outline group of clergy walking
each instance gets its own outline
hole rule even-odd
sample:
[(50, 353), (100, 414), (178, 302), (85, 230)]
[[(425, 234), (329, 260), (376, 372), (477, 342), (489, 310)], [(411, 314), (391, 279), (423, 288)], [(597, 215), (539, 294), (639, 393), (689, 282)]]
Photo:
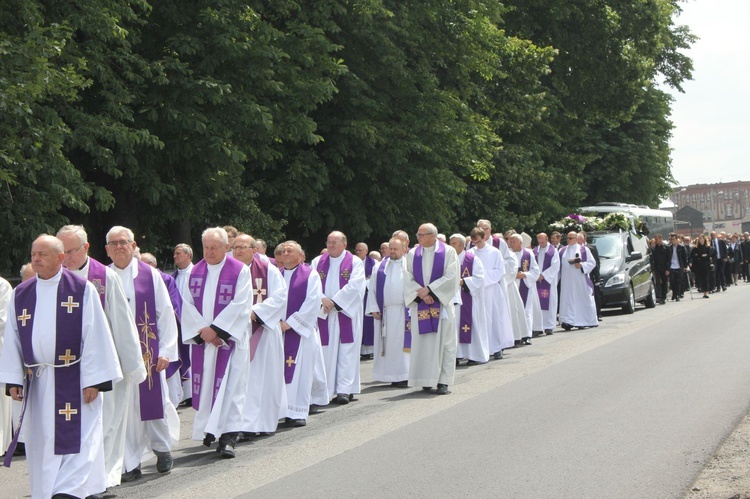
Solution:
[[(140, 255), (132, 230), (116, 225), (106, 234), (106, 252), (112, 263), (107, 266), (90, 257), (88, 237), (82, 226), (64, 226), (55, 236), (41, 235), (31, 246), (32, 275), (11, 291), (6, 281), (0, 282), (0, 316), (5, 342), (0, 344), (0, 382), (14, 402), (12, 412), (4, 399), (0, 407), (0, 442), (11, 441), (4, 465), (8, 466), (18, 440), (25, 441), (32, 497), (90, 497), (122, 482), (141, 478), (141, 461), (155, 455), (157, 472), (166, 474), (173, 466), (172, 452), (179, 440), (178, 404), (189, 401), (195, 412), (192, 436), (224, 458), (235, 457), (235, 445), (244, 434), (273, 433), (281, 420), (291, 426), (305, 426), (310, 413), (329, 403), (347, 404), (361, 391), (360, 355), (373, 355), (373, 380), (447, 394), (460, 359), (474, 365), (501, 358), (504, 349), (529, 342), (534, 335), (552, 334), (558, 319), (565, 329), (598, 325), (590, 277), (595, 260), (577, 233), (568, 233), (568, 246), (557, 247), (542, 233), (534, 250), (525, 247), (521, 235), (493, 236), (490, 221), (480, 220), (467, 237), (456, 233), (443, 243), (434, 224), (421, 224), (412, 249), (406, 231), (395, 231), (380, 262), (347, 250), (347, 236), (337, 231), (329, 233), (324, 252), (306, 265), (304, 251), (294, 240), (279, 244), (272, 259), (264, 255), (265, 244), (246, 234), (229, 234), (221, 226), (202, 232), (203, 259), (193, 265), (191, 246), (182, 243), (174, 248), (175, 273), (159, 272), (151, 255)], [(9, 418), (20, 431), (8, 432)]]

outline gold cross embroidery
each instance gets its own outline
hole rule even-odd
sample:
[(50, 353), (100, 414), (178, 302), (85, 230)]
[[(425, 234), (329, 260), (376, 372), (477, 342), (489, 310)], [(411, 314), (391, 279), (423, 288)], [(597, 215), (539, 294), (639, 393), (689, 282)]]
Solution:
[(74, 415), (78, 414), (78, 410), (76, 409), (71, 408), (71, 404), (68, 402), (65, 407), (64, 409), (60, 409), (57, 414), (64, 415), (67, 422), (71, 420), (71, 416)]
[(287, 365), (287, 367), (291, 368), (292, 365), (297, 363), (296, 362), (292, 357), (293, 356), (289, 356), (289, 358), (285, 361)]
[(469, 332), (471, 328), (467, 325), (469, 324), (465, 324), (462, 328), (463, 332)]
[(66, 349), (65, 354), (58, 357), (59, 360), (64, 362), (66, 366), (69, 366), (72, 361), (76, 360), (76, 356), (71, 354), (71, 350), (70, 349)]
[(73, 308), (77, 308), (80, 307), (80, 304), (76, 302), (73, 302), (73, 297), (69, 296), (67, 302), (63, 302), (62, 301), (60, 305), (67, 308), (67, 313), (71, 314), (73, 310)]
[(341, 274), (341, 275), (344, 279), (348, 281), (351, 274), (350, 273), (348, 269), (344, 269)]
[(263, 278), (256, 278), (255, 281), (256, 285), (256, 289), (253, 290), (253, 295), (257, 297), (256, 304), (261, 304), (263, 301), (263, 296), (267, 296), (267, 290), (262, 288)]
[(21, 321), (23, 327), (27, 326), (26, 325), (26, 321), (32, 318), (32, 317), (29, 313), (28, 315), (27, 309), (24, 308), (22, 313), (23, 314), (19, 316), (18, 315), (17, 320)]

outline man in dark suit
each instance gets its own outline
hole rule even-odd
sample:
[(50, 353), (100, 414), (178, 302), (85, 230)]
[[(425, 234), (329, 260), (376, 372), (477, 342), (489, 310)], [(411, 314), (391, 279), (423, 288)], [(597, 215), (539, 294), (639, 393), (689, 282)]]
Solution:
[(727, 287), (725, 271), (726, 264), (728, 260), (728, 252), (726, 242), (722, 239), (718, 238), (714, 230), (710, 234), (711, 241), (710, 242), (711, 246), (715, 248), (716, 254), (716, 291), (723, 290), (721, 291), (726, 291)]
[(654, 245), (651, 254), (651, 258), (652, 270), (654, 278), (657, 303), (664, 304), (666, 299), (668, 289), (669, 281), (668, 275), (670, 254), (668, 247), (664, 244), (662, 234), (656, 234), (654, 238)]
[(750, 233), (746, 232), (743, 235), (743, 240), (741, 244), (741, 248), (743, 253), (742, 272), (742, 275), (745, 282), (750, 282)]
[(672, 292), (672, 301), (680, 301), (680, 296), (682, 293), (682, 277), (684, 269), (688, 266), (687, 252), (684, 245), (680, 244), (675, 233), (670, 233), (670, 243), (668, 247), (669, 257), (669, 269), (667, 272), (669, 279)]

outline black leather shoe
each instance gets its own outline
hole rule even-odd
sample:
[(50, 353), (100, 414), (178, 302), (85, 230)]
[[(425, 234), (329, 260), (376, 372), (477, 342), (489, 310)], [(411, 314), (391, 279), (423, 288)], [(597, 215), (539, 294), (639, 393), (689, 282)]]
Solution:
[(570, 331), (573, 327), (573, 326), (567, 323), (561, 323), (561, 327), (566, 331)]
[(212, 446), (211, 445), (216, 439), (214, 435), (210, 433), (207, 433), (204, 438), (203, 443), (204, 446), (208, 447)]
[(125, 483), (133, 481), (138, 479), (142, 477), (142, 473), (139, 464), (139, 466), (130, 471), (126, 472), (121, 475), (121, 482)]
[(429, 391), (433, 388), (429, 386), (424, 386), (422, 387), (423, 391)]
[(473, 360), (469, 360), (466, 365), (469, 366), (473, 366), (478, 364), (478, 362)]
[(318, 413), (319, 409), (319, 406), (315, 404), (311, 404), (309, 407), (309, 414), (314, 414)]
[(436, 393), (439, 395), (444, 395), (448, 394), (448, 386), (445, 384), (438, 384)]
[(173, 465), (173, 458), (170, 452), (154, 452), (157, 456), (157, 461), (156, 466), (158, 473), (164, 473), (168, 472), (172, 469)]
[(543, 332), (547, 335), (553, 335), (553, 330), (551, 329), (547, 329)]
[(407, 388), (408, 386), (408, 381), (406, 380), (402, 380), (404, 381), (395, 382), (391, 383), (391, 386), (398, 388)]
[(333, 401), (335, 403), (340, 405), (344, 405), (348, 404), (350, 399), (349, 398), (348, 394), (337, 394), (337, 395)]
[(235, 448), (230, 445), (219, 444), (217, 451), (222, 459), (230, 459), (236, 457)]
[(13, 454), (14, 457), (23, 456), (25, 456), (25, 443), (23, 442), (18, 442), (14, 451)]
[(306, 426), (306, 420), (304, 419), (295, 419), (291, 420), (290, 426), (295, 427), (302, 427)]
[(501, 360), (503, 357), (502, 351), (499, 351), (493, 354), (493, 358), (496, 360)]
[(514, 340), (514, 347), (517, 347), (521, 345), (522, 344), (521, 340)]
[(527, 337), (523, 338), (522, 337), (521, 343), (524, 345), (531, 345), (531, 338)]

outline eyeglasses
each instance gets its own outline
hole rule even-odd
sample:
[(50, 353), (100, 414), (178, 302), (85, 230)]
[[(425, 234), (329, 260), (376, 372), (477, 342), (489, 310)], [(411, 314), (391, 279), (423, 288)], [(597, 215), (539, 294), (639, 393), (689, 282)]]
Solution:
[(567, 237), (568, 240), (572, 240), (577, 239), (577, 236), (571, 236)]
[(129, 246), (134, 241), (124, 240), (118, 240), (116, 241), (111, 241), (107, 242), (107, 246), (111, 247), (113, 248), (118, 246), (122, 247)]
[(234, 245), (233, 248), (235, 250), (245, 250), (254, 248), (253, 246), (247, 245)]
[(80, 250), (84, 245), (85, 244), (81, 244), (78, 248), (65, 251), (64, 253), (69, 256), (74, 254)]
[(417, 233), (416, 236), (418, 238), (420, 238), (432, 235), (431, 233), (427, 233), (421, 234), (423, 233)]

